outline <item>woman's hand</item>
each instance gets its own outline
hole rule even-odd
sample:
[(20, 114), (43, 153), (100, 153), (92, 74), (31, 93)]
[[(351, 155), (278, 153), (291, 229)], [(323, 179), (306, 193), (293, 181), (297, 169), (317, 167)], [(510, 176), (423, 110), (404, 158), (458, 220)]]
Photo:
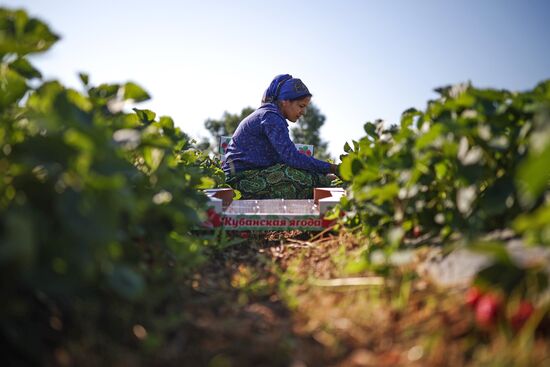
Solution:
[(335, 164), (332, 164), (331, 162), (330, 167), (330, 173), (335, 175), (338, 176), (339, 176), (339, 165)]

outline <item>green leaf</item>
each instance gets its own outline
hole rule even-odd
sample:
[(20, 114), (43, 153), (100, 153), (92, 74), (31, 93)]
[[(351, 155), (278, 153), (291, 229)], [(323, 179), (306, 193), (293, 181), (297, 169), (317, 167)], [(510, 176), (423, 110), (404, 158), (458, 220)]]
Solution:
[(165, 152), (163, 149), (154, 148), (150, 147), (145, 147), (144, 150), (144, 158), (145, 162), (152, 172), (155, 172), (158, 168), (164, 156)]
[(492, 258), (499, 263), (508, 265), (512, 265), (513, 263), (507, 250), (504, 244), (500, 242), (477, 242), (467, 246), (470, 250), (488, 255)]
[(484, 212), (490, 215), (496, 215), (504, 213), (513, 205), (513, 201), (515, 189), (513, 181), (509, 176), (504, 176), (499, 178), (482, 193), (478, 206), (483, 208)]
[(373, 200), (375, 204), (380, 205), (387, 201), (393, 201), (393, 199), (397, 197), (399, 191), (399, 187), (397, 183), (393, 182), (380, 187), (376, 187), (372, 188), (366, 193), (365, 197)]
[(482, 270), (477, 274), (475, 282), (478, 284), (483, 284), (490, 287), (497, 287), (503, 290), (507, 293), (511, 293), (517, 287), (518, 287), (525, 278), (526, 274), (525, 270), (521, 269), (510, 263), (502, 263), (498, 262)]
[(127, 82), (124, 86), (124, 99), (126, 100), (130, 99), (134, 101), (135, 102), (141, 102), (150, 99), (150, 95), (142, 88), (138, 85), (132, 82)]
[(133, 108), (133, 109), (141, 121), (143, 123), (147, 125), (151, 124), (154, 120), (156, 116), (156, 115), (153, 111), (146, 109), (141, 109)]
[(32, 266), (36, 255), (36, 243), (35, 230), (30, 213), (17, 209), (13, 209), (6, 213), (2, 213), (2, 217), (0, 224), (3, 230), (0, 239), (2, 246), (0, 246), (0, 269), (7, 269), (28, 270)]
[(516, 231), (520, 232), (524, 232), (532, 229), (537, 230), (544, 230), (544, 228), (550, 229), (550, 203), (540, 207), (532, 213), (525, 213), (521, 214), (515, 219), (513, 223), (513, 227)]
[(434, 91), (438, 93), (444, 97), (451, 99), (456, 98), (458, 98), (462, 95), (471, 87), (471, 83), (467, 82), (468, 83), (462, 83), (435, 88)]
[(419, 115), (422, 113), (416, 109), (417, 108), (412, 107), (406, 110), (402, 113), (402, 116), (411, 115)]
[(89, 75), (86, 73), (81, 72), (78, 74), (79, 78), (85, 87), (87, 87), (89, 84)]
[(343, 179), (347, 181), (351, 181), (353, 177), (352, 168), (352, 157), (348, 156), (347, 156), (342, 159), (342, 162), (339, 168), (339, 171), (342, 178)]
[(93, 106), (89, 99), (75, 90), (71, 89), (68, 89), (66, 94), (68, 101), (75, 105), (76, 106), (83, 111), (87, 112), (91, 112), (93, 108)]
[(109, 283), (111, 287), (116, 293), (125, 298), (130, 300), (134, 300), (138, 298), (142, 295), (145, 288), (145, 282), (141, 276), (129, 267), (122, 265), (117, 265), (109, 276)]
[(11, 10), (0, 7), (0, 56), (11, 53), (21, 56), (31, 53), (43, 52), (50, 48), (60, 37), (53, 33), (45, 23), (35, 18), (30, 18), (24, 10)]
[(343, 149), (344, 149), (344, 152), (347, 153), (353, 152), (352, 148), (351, 147), (348, 142), (346, 142)]
[(373, 123), (369, 122), (368, 122), (364, 124), (364, 129), (367, 135), (377, 140), (379, 139), (379, 135), (376, 132), (376, 127)]
[(0, 111), (15, 103), (23, 97), (28, 89), (25, 78), (24, 78), (19, 74), (13, 71), (8, 68), (0, 67)]
[(345, 266), (344, 270), (346, 274), (350, 275), (357, 274), (363, 272), (368, 269), (370, 264), (369, 263), (368, 258), (365, 256), (361, 256), (357, 258), (353, 258), (349, 259), (349, 261)]
[(363, 168), (363, 164), (360, 159), (354, 158), (351, 163), (351, 170), (353, 175), (356, 175), (360, 173)]
[(102, 84), (97, 87), (92, 88), (89, 90), (89, 94), (91, 98), (94, 98), (106, 100), (111, 99), (116, 97), (119, 89), (121, 85), (115, 84)]
[(172, 118), (167, 116), (161, 116), (159, 119), (159, 124), (163, 129), (172, 130), (174, 129), (174, 122)]
[(423, 149), (431, 144), (438, 138), (443, 134), (444, 128), (442, 124), (438, 123), (433, 125), (427, 133), (419, 137), (415, 144), (415, 148), (419, 150)]
[(538, 198), (542, 193), (550, 188), (550, 143), (543, 151), (537, 154), (533, 154), (521, 164), (518, 170), (517, 181), (522, 189), (521, 196), (522, 201), (527, 204), (532, 202)]
[(415, 117), (421, 115), (421, 112), (414, 108), (409, 108), (402, 113), (401, 118), (401, 129), (406, 129), (410, 126), (411, 126), (413, 122)]
[(203, 176), (202, 178), (201, 176), (201, 181), (199, 185), (198, 184), (197, 189), (203, 190), (204, 189), (215, 188), (216, 184), (216, 181), (213, 179), (209, 177)]
[(440, 162), (435, 165), (435, 170), (437, 179), (440, 180), (444, 179), (448, 171), (447, 166), (445, 163), (446, 162)]
[(28, 79), (37, 78), (41, 78), (42, 74), (35, 68), (32, 65), (27, 59), (23, 58), (19, 58), (13, 62), (9, 66), (10, 68), (18, 73), (22, 76)]

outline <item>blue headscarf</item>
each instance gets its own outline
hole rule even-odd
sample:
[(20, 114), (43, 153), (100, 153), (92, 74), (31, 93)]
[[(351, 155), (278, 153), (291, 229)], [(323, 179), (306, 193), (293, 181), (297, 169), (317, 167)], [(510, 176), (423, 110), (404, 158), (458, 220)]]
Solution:
[(272, 81), (262, 97), (262, 103), (273, 103), (278, 100), (296, 100), (308, 96), (312, 96), (311, 94), (303, 82), (299, 78), (294, 78), (289, 74), (282, 74), (276, 76)]

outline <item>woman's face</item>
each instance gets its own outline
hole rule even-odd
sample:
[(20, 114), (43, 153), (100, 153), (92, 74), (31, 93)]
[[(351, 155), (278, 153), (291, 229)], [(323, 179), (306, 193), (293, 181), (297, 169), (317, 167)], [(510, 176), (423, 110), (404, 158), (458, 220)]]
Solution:
[(305, 112), (307, 107), (310, 102), (311, 98), (309, 96), (299, 100), (290, 101), (288, 100), (284, 100), (280, 102), (280, 108), (281, 112), (286, 119), (292, 122), (296, 122)]

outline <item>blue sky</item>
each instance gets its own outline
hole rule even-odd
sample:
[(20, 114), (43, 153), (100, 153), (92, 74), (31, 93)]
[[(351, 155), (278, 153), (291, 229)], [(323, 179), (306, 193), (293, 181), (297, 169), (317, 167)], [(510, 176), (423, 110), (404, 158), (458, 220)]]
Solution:
[(230, 1), (106, 0), (87, 1), (39, 0), (3, 0), (3, 6), (23, 8), (48, 23), (63, 38), (48, 52), (33, 59), (47, 79), (59, 79), (69, 86), (80, 87), (77, 77), (79, 71), (90, 73), (92, 83), (135, 81), (149, 91), (154, 99), (140, 106), (171, 117), (187, 133), (196, 138), (207, 137), (203, 122), (208, 118), (220, 118), (224, 111), (237, 114), (246, 106), (258, 107), (264, 89), (276, 74), (289, 73), (302, 79), (314, 95), (313, 100), (327, 119), (321, 133), (334, 156), (339, 155), (345, 142), (364, 137), (363, 123), (381, 118), (391, 123), (398, 123), (401, 112), (410, 107), (424, 109), (428, 100), (435, 97), (434, 88), (470, 80), (475, 86), (523, 90), (534, 87), (537, 82), (550, 78), (550, 2), (542, 0), (421, 0), (371, 1), (367, 0), (313, 1), (284, 0), (272, 2), (235, 0)]

